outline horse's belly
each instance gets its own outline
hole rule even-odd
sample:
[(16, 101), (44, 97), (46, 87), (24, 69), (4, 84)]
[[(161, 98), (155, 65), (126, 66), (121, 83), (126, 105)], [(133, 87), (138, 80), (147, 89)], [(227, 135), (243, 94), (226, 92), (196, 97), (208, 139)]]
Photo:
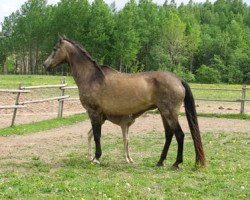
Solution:
[(104, 100), (101, 105), (103, 111), (108, 114), (113, 115), (128, 115), (138, 113), (144, 110), (153, 105), (153, 103), (150, 99), (144, 98), (140, 98), (123, 96), (117, 97), (119, 96), (114, 96)]

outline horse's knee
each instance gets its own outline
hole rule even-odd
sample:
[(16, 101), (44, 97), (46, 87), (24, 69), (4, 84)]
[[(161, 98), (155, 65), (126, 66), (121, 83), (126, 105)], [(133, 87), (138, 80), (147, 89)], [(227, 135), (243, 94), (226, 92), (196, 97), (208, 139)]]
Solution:
[(182, 132), (176, 132), (175, 134), (177, 141), (183, 141), (185, 137), (185, 134)]

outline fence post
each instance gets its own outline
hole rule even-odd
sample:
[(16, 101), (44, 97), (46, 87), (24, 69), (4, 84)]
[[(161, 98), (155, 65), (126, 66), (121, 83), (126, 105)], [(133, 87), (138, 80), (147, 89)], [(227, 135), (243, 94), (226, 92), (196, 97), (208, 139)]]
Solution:
[[(57, 100), (59, 101), (58, 116), (58, 118), (61, 118), (63, 115), (63, 111), (64, 99)], [(65, 94), (65, 89), (62, 87), (60, 87), (61, 92), (61, 96), (64, 96)], [(65, 79), (64, 77), (61, 81), (61, 84), (65, 84)]]
[(244, 114), (245, 106), (246, 92), (246, 85), (245, 83), (242, 87), (242, 92), (241, 103), (240, 114)]
[[(11, 125), (12, 128), (14, 126), (16, 117), (17, 111), (18, 108), (14, 108), (12, 120)], [(15, 103), (15, 105), (19, 105), (19, 101), (20, 95), (22, 93), (18, 92), (17, 95)], [(21, 90), (21, 85), (20, 83), (18, 89)]]

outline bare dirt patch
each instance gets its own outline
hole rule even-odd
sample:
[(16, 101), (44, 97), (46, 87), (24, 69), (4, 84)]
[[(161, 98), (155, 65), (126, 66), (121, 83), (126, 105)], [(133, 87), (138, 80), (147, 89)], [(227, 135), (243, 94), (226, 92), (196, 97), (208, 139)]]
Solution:
[[(24, 124), (48, 119), (56, 118), (58, 114), (58, 101), (54, 101), (50, 102), (40, 103), (28, 105), (29, 107), (18, 110), (16, 119), (15, 123), (16, 125), (20, 124)], [(238, 114), (240, 111), (240, 103), (212, 102), (196, 101), (196, 106), (197, 112), (215, 113), (226, 114)], [(79, 113), (85, 112), (81, 105), (80, 101), (71, 101), (73, 102), (66, 101), (64, 104), (64, 108), (63, 115), (66, 116), (74, 114)], [(0, 128), (2, 128), (10, 126), (13, 114), (13, 110), (0, 110)], [(246, 104), (245, 111), (246, 114), (250, 114), (250, 105)], [(6, 105), (6, 103), (0, 101), (0, 105)], [(10, 101), (5, 98), (6, 102), (13, 102), (13, 99)], [(184, 112), (184, 108), (182, 106), (181, 111)]]
[[(64, 127), (57, 128), (52, 130), (20, 136), (0, 137), (0, 166), (2, 166), (7, 163), (24, 163), (34, 159), (38, 158), (46, 162), (56, 164), (68, 154), (72, 152), (81, 150), (83, 156), (86, 156), (87, 150), (87, 133), (90, 128), (90, 123), (88, 119), (87, 121)], [(200, 117), (199, 120), (201, 130), (203, 134), (210, 132), (214, 133), (227, 132), (234, 132), (240, 136), (240, 132), (250, 133), (250, 125), (249, 121), (241, 120), (204, 118)], [(148, 114), (138, 118), (134, 125), (131, 126), (130, 131), (130, 136), (135, 136), (139, 134), (145, 134), (149, 132), (154, 132), (164, 139), (163, 128), (161, 120), (159, 115)], [(107, 121), (103, 126), (103, 135), (102, 140), (107, 139), (106, 135), (111, 135), (115, 137), (119, 137), (122, 144), (121, 131), (119, 127)], [(185, 133), (189, 132), (187, 122), (185, 117), (180, 117), (180, 123)], [(0, 167), (0, 172), (5, 170), (4, 169)], [(121, 148), (121, 160), (123, 154)], [(132, 149), (132, 156), (133, 154), (133, 146)]]
[[(90, 128), (90, 124), (88, 120), (80, 123), (47, 131), (27, 135), (19, 136), (0, 137), (0, 166), (4, 166), (3, 163), (24, 163), (38, 158), (51, 163), (56, 163), (65, 157), (68, 153), (81, 150), (83, 155), (86, 156), (87, 148), (87, 133)], [(29, 105), (27, 108), (18, 110), (15, 124), (23, 124), (57, 117), (58, 108), (58, 104), (57, 100), (52, 102), (41, 103)], [(200, 117), (199, 120), (202, 133), (213, 132), (211, 133), (228, 132), (238, 134), (241, 132), (250, 133), (250, 125), (249, 121), (241, 120), (219, 119), (206, 118)], [(163, 132), (163, 126), (159, 115), (143, 115), (142, 117), (138, 118), (130, 130), (130, 136), (135, 136), (138, 134), (145, 134), (149, 132)], [(239, 113), (240, 107), (239, 103), (209, 102), (197, 101), (197, 112), (222, 113)], [(79, 101), (74, 102), (65, 102), (64, 107), (64, 116), (84, 112), (84, 110)], [(103, 127), (103, 140), (105, 140), (105, 135), (110, 134), (120, 138), (122, 143), (121, 131), (119, 127), (109, 122), (106, 122)], [(12, 117), (13, 110), (0, 110), (0, 128), (7, 127), (10, 125)], [(15, 95), (8, 95), (4, 96), (0, 96), (0, 105), (9, 105), (15, 103)], [(189, 132), (187, 122), (185, 117), (180, 117), (180, 122), (183, 128), (184, 132)], [(21, 101), (32, 99), (37, 99), (37, 95), (21, 97)], [(248, 103), (245, 110), (247, 114), (250, 114), (250, 107)], [(163, 133), (158, 136), (162, 137), (164, 142), (164, 135)], [(0, 171), (4, 171), (4, 167), (0, 167)], [(121, 160), (123, 154), (120, 148), (121, 156)], [(182, 112), (184, 112), (184, 108), (182, 107)]]

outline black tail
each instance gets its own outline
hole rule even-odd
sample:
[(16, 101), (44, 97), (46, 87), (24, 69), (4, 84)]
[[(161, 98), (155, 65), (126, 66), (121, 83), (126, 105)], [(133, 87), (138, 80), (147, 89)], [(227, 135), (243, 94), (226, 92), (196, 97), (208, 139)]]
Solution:
[(206, 166), (206, 162), (205, 155), (203, 149), (200, 132), (198, 123), (197, 116), (194, 99), (193, 95), (189, 86), (186, 82), (182, 80), (182, 83), (185, 89), (185, 96), (184, 103), (185, 107), (186, 115), (191, 133), (194, 143), (195, 150), (196, 156), (196, 164), (202, 166)]

